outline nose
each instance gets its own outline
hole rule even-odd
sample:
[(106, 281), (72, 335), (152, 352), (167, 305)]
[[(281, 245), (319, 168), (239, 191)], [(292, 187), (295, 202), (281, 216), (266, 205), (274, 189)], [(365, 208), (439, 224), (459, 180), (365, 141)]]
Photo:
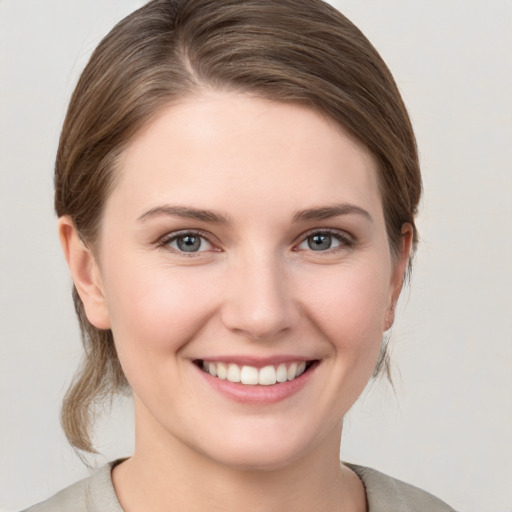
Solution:
[(283, 264), (279, 262), (277, 258), (266, 258), (255, 256), (242, 260), (230, 273), (224, 292), (224, 299), (221, 315), (224, 325), (231, 330), (252, 339), (270, 339), (290, 330), (297, 325), (300, 315), (298, 304), (293, 297), (290, 279)]

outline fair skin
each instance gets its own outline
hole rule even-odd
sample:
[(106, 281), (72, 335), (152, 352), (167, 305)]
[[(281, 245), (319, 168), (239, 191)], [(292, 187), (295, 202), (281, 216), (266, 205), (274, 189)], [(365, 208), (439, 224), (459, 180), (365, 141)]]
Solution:
[(135, 137), (121, 157), (116, 185), (106, 203), (101, 229), (93, 251), (82, 244), (69, 217), (59, 219), (61, 242), (89, 320), (97, 327), (112, 329), (120, 361), (134, 394), (136, 421), (136, 446), (134, 455), (113, 470), (113, 482), (120, 502), (126, 512), (149, 510), (158, 512), (219, 510), (278, 511), (366, 511), (365, 490), (356, 476), (338, 461), (342, 419), (363, 390), (376, 364), (383, 332), (391, 325), (410, 250), (411, 228), (403, 227), (403, 246), (392, 256), (386, 233), (375, 164), (369, 152), (333, 123), (307, 108), (228, 92), (205, 91), (164, 110)]

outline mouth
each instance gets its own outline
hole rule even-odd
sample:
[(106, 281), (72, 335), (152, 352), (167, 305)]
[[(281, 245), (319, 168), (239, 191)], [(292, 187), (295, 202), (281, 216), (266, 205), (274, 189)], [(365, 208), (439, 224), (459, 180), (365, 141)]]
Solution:
[(318, 360), (304, 361), (292, 361), (275, 365), (267, 365), (260, 368), (254, 366), (223, 362), (216, 362), (199, 359), (193, 362), (204, 372), (209, 374), (217, 379), (249, 386), (272, 386), (296, 380), (314, 367), (319, 362)]

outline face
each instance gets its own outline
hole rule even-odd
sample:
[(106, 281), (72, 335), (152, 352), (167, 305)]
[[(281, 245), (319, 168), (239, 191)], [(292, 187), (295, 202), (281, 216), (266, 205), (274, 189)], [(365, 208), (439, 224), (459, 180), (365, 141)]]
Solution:
[(107, 201), (91, 279), (99, 291), (93, 302), (83, 289), (81, 293), (90, 320), (99, 327), (111, 327), (121, 363), (135, 396), (137, 439), (178, 446), (222, 464), (245, 468), (278, 467), (338, 444), (343, 416), (361, 393), (375, 366), (384, 330), (390, 326), (390, 311), (398, 295), (407, 258), (406, 248), (396, 259), (390, 255), (375, 165), (370, 154), (338, 127), (306, 107), (278, 103), (234, 93), (208, 92), (166, 109), (136, 137), (120, 159), (118, 183)]

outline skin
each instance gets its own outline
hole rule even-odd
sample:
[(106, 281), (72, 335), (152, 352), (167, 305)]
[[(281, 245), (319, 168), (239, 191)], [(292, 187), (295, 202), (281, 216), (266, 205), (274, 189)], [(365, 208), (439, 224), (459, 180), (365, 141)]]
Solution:
[[(390, 254), (375, 164), (370, 153), (339, 127), (307, 108), (228, 92), (206, 91), (163, 110), (130, 144), (120, 159), (118, 181), (106, 204), (100, 234), (93, 251), (82, 244), (69, 217), (61, 217), (59, 229), (64, 251), (90, 321), (98, 327), (112, 329), (122, 367), (133, 389), (136, 418), (136, 448), (133, 456), (113, 470), (114, 487), (124, 510), (201, 511), (215, 503), (215, 510), (366, 510), (365, 490), (357, 477), (338, 461), (342, 419), (367, 384), (377, 361), (383, 332), (391, 326), (410, 250), (411, 228), (404, 225), (401, 250), (395, 258)], [(274, 403), (243, 403), (217, 391), (193, 362), (198, 359), (221, 360), (231, 357), (254, 359), (284, 357), (317, 361), (300, 391)], [(199, 251), (184, 254), (174, 235), (183, 231), (203, 237)], [(222, 219), (184, 217), (183, 207), (212, 211)], [(330, 235), (331, 245), (321, 250), (310, 249), (313, 234)], [(344, 206), (320, 219), (318, 209)]]

